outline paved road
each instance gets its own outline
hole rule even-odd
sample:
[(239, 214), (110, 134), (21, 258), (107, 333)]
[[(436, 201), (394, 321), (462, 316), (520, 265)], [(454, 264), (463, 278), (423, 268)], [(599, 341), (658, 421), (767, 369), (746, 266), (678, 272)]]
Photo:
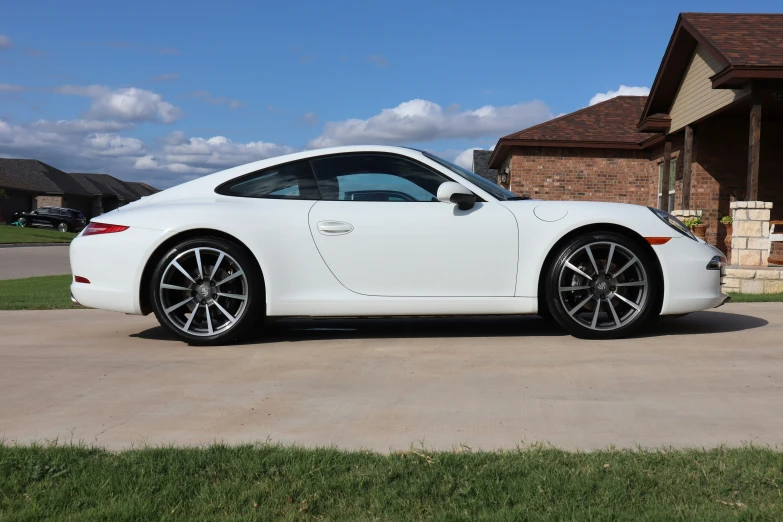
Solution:
[(783, 304), (732, 304), (664, 323), (648, 337), (609, 342), (581, 341), (565, 335), (541, 319), (531, 317), (450, 319), (289, 321), (278, 327), (265, 342), (214, 348), (194, 348), (170, 339), (152, 319), (92, 310), (0, 312), (0, 439), (23, 441), (57, 439), (124, 448), (141, 444), (199, 444), (219, 440), (234, 443), (269, 439), (280, 442), (388, 451), (421, 444), (428, 448), (448, 449), (462, 443), (484, 450), (543, 440), (568, 449), (642, 445), (709, 446), (744, 442), (783, 443)]
[(69, 247), (65, 245), (57, 245), (55, 246), (0, 248), (0, 280), (13, 279), (29, 277), (51, 275), (70, 274)]

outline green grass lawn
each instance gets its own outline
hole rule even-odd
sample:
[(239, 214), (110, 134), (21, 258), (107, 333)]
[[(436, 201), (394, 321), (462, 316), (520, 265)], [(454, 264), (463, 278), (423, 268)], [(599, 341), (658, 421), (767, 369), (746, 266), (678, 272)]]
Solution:
[(15, 243), (36, 243), (69, 242), (78, 235), (74, 233), (62, 233), (55, 230), (28, 227), (0, 226), (0, 244)]
[(728, 303), (757, 302), (783, 302), (783, 293), (765, 294), (749, 294), (731, 293), (732, 300)]
[(546, 448), (493, 452), (404, 452), (387, 455), (326, 449), (302, 449), (265, 445), (230, 447), (220, 445), (197, 449), (144, 449), (115, 453), (75, 446), (25, 447), (0, 446), (0, 518), (8, 520), (309, 520), (588, 520), (782, 520), (783, 453), (754, 447), (700, 451), (603, 451), (572, 453)]
[(70, 299), (70, 286), (72, 279), (72, 275), (58, 275), (9, 280), (0, 280), (0, 310), (37, 310), (54, 309), (75, 308)]

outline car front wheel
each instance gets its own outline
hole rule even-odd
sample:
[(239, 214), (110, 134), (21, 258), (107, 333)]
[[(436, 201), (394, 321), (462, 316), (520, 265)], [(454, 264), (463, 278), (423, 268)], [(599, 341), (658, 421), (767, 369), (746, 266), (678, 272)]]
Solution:
[(576, 337), (592, 339), (607, 339), (628, 336), (641, 328), (650, 317), (655, 315), (658, 300), (657, 286), (652, 278), (657, 277), (654, 262), (645, 249), (634, 241), (620, 234), (608, 233), (588, 233), (575, 238), (561, 249), (549, 269), (546, 291), (548, 307), (557, 322)]
[(189, 239), (171, 249), (159, 262), (153, 274), (150, 290), (154, 313), (162, 326), (189, 343), (196, 345), (213, 345), (231, 342), (247, 335), (263, 322), (265, 297), (262, 278), (254, 262), (245, 250), (232, 242), (220, 238)]

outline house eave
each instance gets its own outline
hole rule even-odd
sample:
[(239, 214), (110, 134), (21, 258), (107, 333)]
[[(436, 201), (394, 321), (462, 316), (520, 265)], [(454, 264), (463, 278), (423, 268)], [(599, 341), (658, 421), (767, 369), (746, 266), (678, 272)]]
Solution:
[(731, 89), (740, 88), (752, 81), (757, 80), (779, 80), (783, 79), (783, 66), (766, 66), (760, 67), (746, 66), (730, 66), (725, 68), (710, 78), (713, 89)]

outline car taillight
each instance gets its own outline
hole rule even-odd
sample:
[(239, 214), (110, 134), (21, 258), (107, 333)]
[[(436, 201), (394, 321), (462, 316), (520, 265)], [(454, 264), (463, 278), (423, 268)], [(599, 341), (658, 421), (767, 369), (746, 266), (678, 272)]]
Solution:
[(99, 234), (103, 234), (121, 232), (128, 229), (128, 226), (106, 224), (100, 223), (92, 222), (83, 230), (82, 236), (85, 236)]

